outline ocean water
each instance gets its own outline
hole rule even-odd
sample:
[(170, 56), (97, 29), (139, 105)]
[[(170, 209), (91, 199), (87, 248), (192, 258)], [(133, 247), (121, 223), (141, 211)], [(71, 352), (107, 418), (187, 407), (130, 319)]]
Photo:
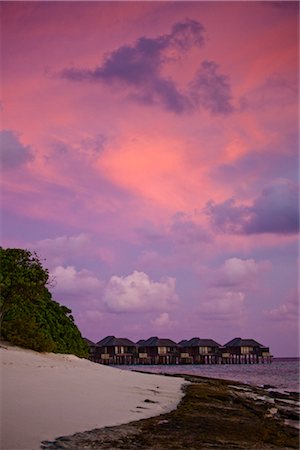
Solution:
[(300, 392), (299, 387), (299, 358), (274, 358), (271, 364), (232, 365), (231, 364), (219, 365), (159, 365), (117, 366), (121, 369), (143, 371), (157, 373), (180, 373), (237, 381), (244, 383), (258, 386), (269, 385), (282, 392), (287, 391)]

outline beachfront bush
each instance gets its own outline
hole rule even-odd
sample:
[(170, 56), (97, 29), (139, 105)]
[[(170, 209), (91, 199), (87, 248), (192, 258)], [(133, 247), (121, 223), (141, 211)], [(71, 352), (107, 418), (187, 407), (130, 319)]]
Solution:
[(1, 337), (17, 345), (39, 351), (51, 351), (61, 353), (71, 353), (85, 358), (88, 354), (87, 346), (80, 333), (71, 314), (71, 310), (52, 299), (52, 295), (48, 289), (49, 279), (48, 269), (44, 269), (36, 254), (23, 249), (4, 249), (0, 247), (1, 266), (0, 279), (0, 297)]
[(28, 348), (36, 351), (43, 352), (53, 352), (56, 350), (56, 346), (53, 340), (45, 334), (45, 333), (37, 323), (35, 318), (29, 317), (24, 317), (22, 318), (16, 318), (12, 320), (8, 320), (4, 322), (4, 328), (5, 338), (10, 342), (21, 347)]

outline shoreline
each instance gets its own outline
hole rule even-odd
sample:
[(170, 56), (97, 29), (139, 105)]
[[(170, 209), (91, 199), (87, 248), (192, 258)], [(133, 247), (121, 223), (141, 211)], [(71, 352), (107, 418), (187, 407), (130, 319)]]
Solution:
[(268, 365), (179, 365), (175, 365), (129, 366), (112, 366), (128, 370), (136, 370), (139, 372), (173, 374), (188, 375), (228, 380), (232, 380), (246, 384), (261, 387), (267, 385), (283, 393), (286, 391), (291, 392), (296, 392), (300, 393), (299, 378), (299, 368), (300, 358), (293, 358), (293, 365), (280, 363), (275, 359), (273, 363)]
[(197, 375), (189, 373), (163, 372), (157, 372), (147, 371), (135, 369), (131, 369), (131, 371), (139, 373), (155, 374), (173, 377), (190, 378), (202, 380), (212, 380), (228, 382), (239, 385), (255, 389), (260, 389), (268, 391), (269, 394), (274, 397), (278, 394), (278, 399), (280, 396), (287, 399), (289, 395), (291, 399), (300, 403), (300, 391), (290, 390), (286, 388), (279, 388), (275, 386), (267, 384), (259, 384), (249, 383), (241, 381), (228, 378), (215, 377), (211, 377), (203, 375)]
[(72, 355), (41, 353), (13, 346), (8, 343), (0, 342), (1, 366), (1, 450), (38, 450), (43, 440), (50, 440), (62, 435), (70, 435), (80, 431), (124, 424), (140, 418), (146, 418), (165, 413), (175, 408), (183, 395), (181, 387), (185, 382), (181, 379), (171, 381), (163, 376), (125, 372), (112, 367), (106, 367)]
[(130, 371), (101, 365), (70, 355), (39, 353), (23, 349), (1, 342), (2, 388), (2, 450), (67, 449), (71, 450), (112, 448), (135, 449), (198, 449), (218, 448), (223, 449), (278, 449), (299, 448), (299, 431), (289, 425), (299, 425), (299, 393), (280, 393), (270, 387), (263, 388), (235, 381), (184, 374), (156, 373), (136, 370)]
[(88, 449), (119, 449), (133, 450), (137, 448), (148, 450), (186, 449), (190, 450), (227, 449), (239, 449), (243, 450), (258, 449), (299, 449), (299, 431), (287, 423), (288, 417), (292, 417), (294, 422), (299, 423), (299, 413), (295, 407), (300, 397), (294, 393), (288, 400), (286, 395), (234, 381), (203, 377), (178, 374), (171, 375), (167, 373), (167, 377), (183, 378), (190, 383), (185, 386), (185, 394), (175, 410), (149, 419), (144, 419), (119, 426), (96, 429), (59, 438), (54, 441), (44, 442), (41, 448), (45, 450), (52, 450), (65, 449), (71, 450)]

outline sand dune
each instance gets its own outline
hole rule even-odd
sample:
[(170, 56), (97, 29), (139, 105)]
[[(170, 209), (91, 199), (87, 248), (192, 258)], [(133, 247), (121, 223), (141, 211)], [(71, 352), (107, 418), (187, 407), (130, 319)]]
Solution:
[[(71, 355), (51, 354), (42, 354), (2, 344), (0, 349), (1, 363), (1, 450), (38, 450), (42, 440), (51, 440), (59, 436), (101, 427), (116, 425), (160, 414), (176, 407), (182, 395), (181, 387), (183, 383), (183, 379), (136, 373), (100, 365)], [(146, 398), (153, 402), (145, 402)]]

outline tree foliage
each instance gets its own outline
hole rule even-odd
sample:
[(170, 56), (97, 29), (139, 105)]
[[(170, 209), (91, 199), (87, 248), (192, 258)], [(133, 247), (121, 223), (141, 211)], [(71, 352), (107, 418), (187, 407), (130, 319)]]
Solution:
[(22, 249), (4, 249), (0, 247), (1, 266), (0, 281), (0, 298), (1, 336), (14, 344), (39, 351), (49, 351), (63, 353), (71, 353), (81, 356), (87, 356), (87, 347), (77, 327), (71, 314), (71, 310), (53, 300), (52, 296), (47, 287), (49, 282), (49, 275), (48, 270), (44, 269), (36, 254)]

